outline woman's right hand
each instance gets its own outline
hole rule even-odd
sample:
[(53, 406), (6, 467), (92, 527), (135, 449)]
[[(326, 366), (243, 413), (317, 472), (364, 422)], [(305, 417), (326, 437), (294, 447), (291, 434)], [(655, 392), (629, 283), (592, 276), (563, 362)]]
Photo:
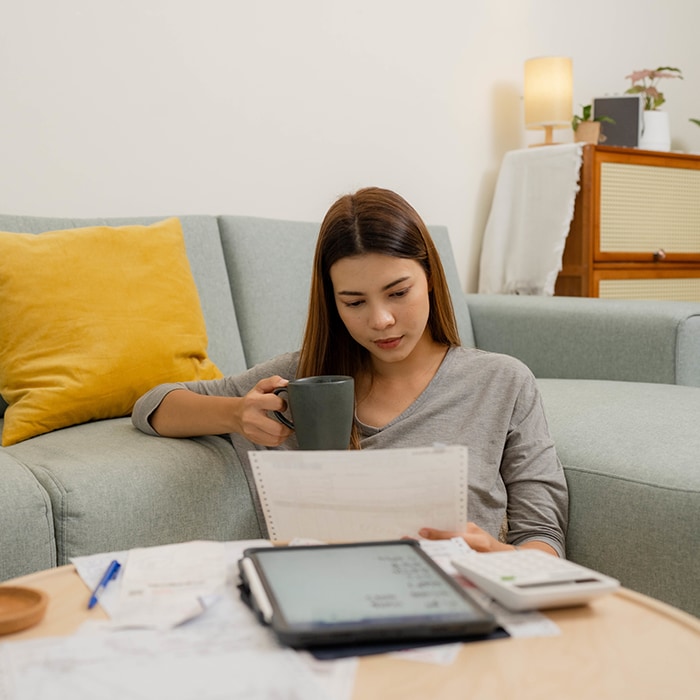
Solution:
[(237, 426), (236, 431), (252, 442), (263, 446), (274, 447), (284, 442), (291, 435), (292, 430), (268, 415), (273, 411), (283, 411), (286, 406), (285, 401), (279, 396), (273, 393), (275, 389), (285, 387), (289, 381), (278, 376), (273, 376), (259, 381), (250, 392), (236, 401), (235, 415)]
[(274, 389), (286, 386), (289, 382), (278, 375), (261, 380), (244, 397), (235, 397), (200, 394), (184, 389), (173, 390), (165, 396), (150, 418), (151, 427), (160, 435), (179, 438), (232, 433), (239, 433), (256, 444), (268, 447), (278, 446), (288, 438), (292, 431), (269, 415), (270, 411), (285, 410), (285, 401), (273, 393)]

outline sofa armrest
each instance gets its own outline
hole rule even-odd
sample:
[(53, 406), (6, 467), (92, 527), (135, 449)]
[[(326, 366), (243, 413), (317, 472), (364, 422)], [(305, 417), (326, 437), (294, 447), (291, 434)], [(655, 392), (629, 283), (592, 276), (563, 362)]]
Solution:
[(676, 384), (700, 386), (700, 303), (663, 301), (613, 300), (586, 298), (467, 294), (477, 347), (514, 356), (523, 361), (538, 378), (596, 379)]

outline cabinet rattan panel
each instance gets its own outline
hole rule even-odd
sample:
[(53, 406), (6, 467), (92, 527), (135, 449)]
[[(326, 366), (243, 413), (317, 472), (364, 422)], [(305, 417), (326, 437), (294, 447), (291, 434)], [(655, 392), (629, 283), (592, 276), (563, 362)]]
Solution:
[(680, 169), (642, 165), (604, 162), (601, 166), (600, 207), (600, 251), (653, 252), (661, 248), (668, 253), (700, 253), (700, 170)]
[(611, 299), (647, 299), (681, 301), (700, 301), (700, 278), (665, 278), (663, 279), (607, 279), (599, 281), (599, 297)]

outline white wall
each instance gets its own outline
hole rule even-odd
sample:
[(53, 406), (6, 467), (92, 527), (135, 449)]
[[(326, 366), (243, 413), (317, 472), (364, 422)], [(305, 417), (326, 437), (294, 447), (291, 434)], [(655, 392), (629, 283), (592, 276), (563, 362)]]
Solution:
[[(687, 120), (700, 117), (700, 3), (687, 0), (405, 0), (0, 0), (0, 210), (4, 213), (69, 216), (210, 213), (234, 213), (319, 221), (337, 195), (371, 183), (396, 189), (414, 204), (428, 222), (448, 225), (465, 289), (476, 290), (481, 239), (502, 154), (538, 140), (541, 134), (523, 131), (521, 99), (523, 64), (528, 57), (563, 54), (574, 58), (574, 106), (590, 102), (592, 97), (625, 91), (625, 75), (636, 69), (670, 65), (684, 69), (685, 81), (665, 81), (675, 149), (700, 151), (700, 129)], [(558, 140), (572, 140), (569, 130), (556, 132)]]

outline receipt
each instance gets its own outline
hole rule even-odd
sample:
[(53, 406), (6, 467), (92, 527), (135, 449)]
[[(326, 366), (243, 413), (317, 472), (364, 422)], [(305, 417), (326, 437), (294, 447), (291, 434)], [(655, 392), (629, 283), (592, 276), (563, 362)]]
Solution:
[(119, 593), (119, 602), (112, 616), (113, 624), (119, 627), (133, 627), (166, 629), (180, 624), (200, 614), (223, 590), (226, 580), (227, 570), (225, 558), (224, 543), (211, 541), (195, 541), (178, 544), (129, 550), (126, 560)]

